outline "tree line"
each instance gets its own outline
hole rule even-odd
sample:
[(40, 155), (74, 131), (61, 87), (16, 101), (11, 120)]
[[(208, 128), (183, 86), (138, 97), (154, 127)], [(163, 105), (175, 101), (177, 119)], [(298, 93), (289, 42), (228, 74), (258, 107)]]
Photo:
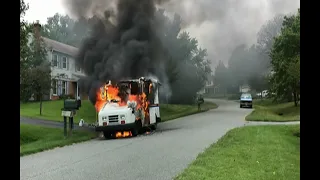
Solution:
[(215, 84), (218, 84), (225, 93), (239, 93), (239, 85), (247, 84), (254, 90), (261, 93), (264, 90), (268, 90), (268, 96), (275, 101), (294, 101), (296, 106), (298, 105), (300, 97), (300, 8), (298, 12), (294, 14), (285, 16), (283, 15), (278, 15), (264, 24), (259, 31), (257, 37), (257, 42), (249, 47), (245, 45), (240, 45), (235, 48), (231, 54), (227, 66), (221, 61), (217, 64), (215, 71), (214, 80)]

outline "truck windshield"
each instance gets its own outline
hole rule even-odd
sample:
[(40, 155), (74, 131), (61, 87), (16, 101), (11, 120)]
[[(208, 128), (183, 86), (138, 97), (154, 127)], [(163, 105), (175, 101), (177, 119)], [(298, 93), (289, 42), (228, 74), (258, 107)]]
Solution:
[(134, 95), (138, 95), (139, 93), (139, 84), (136, 82), (132, 82), (131, 84), (130, 82), (131, 90), (131, 94)]
[(113, 99), (112, 99), (109, 101), (115, 103), (119, 102), (119, 100)]
[(246, 99), (250, 99), (251, 97), (251, 95), (249, 94), (244, 94), (240, 97)]

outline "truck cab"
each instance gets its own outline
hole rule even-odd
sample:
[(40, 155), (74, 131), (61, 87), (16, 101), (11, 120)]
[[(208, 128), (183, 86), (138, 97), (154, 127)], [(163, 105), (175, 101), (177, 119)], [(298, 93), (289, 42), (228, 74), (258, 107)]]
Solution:
[(161, 84), (156, 80), (150, 79), (142, 78), (117, 82), (116, 85), (107, 84), (104, 88), (101, 88), (101, 96), (105, 96), (106, 101), (98, 113), (98, 122), (96, 127), (96, 131), (103, 132), (106, 138), (110, 137), (118, 132), (127, 132), (133, 136), (137, 136), (141, 130), (141, 129), (145, 127), (154, 130), (157, 128), (157, 123), (161, 121), (160, 115), (159, 102), (159, 87)]

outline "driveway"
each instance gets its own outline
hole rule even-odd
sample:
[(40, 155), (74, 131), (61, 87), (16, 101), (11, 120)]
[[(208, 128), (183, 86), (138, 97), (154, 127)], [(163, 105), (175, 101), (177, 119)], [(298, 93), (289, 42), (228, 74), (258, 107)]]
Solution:
[(183, 170), (191, 162), (195, 159), (198, 154), (211, 144), (215, 142), (229, 130), (236, 127), (242, 126), (246, 123), (244, 120), (245, 116), (253, 110), (249, 109), (240, 109), (238, 103), (232, 101), (220, 100), (213, 100), (220, 106), (216, 109), (205, 112), (185, 117), (159, 124), (157, 132), (148, 136), (141, 136), (133, 138), (109, 140), (93, 140), (82, 143), (55, 149), (23, 157), (20, 158), (20, 179), (59, 180), (95, 180), (93, 179), (118, 180), (167, 180), (171, 179)]

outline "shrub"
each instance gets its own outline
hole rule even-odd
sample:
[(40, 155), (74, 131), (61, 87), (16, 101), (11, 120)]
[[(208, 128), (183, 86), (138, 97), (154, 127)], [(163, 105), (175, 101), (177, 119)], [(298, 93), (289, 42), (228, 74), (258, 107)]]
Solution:
[(59, 99), (65, 100), (63, 99), (70, 99), (68, 98), (73, 99), (76, 97), (74, 95), (70, 94), (64, 95), (66, 94), (63, 94), (59, 96)]

